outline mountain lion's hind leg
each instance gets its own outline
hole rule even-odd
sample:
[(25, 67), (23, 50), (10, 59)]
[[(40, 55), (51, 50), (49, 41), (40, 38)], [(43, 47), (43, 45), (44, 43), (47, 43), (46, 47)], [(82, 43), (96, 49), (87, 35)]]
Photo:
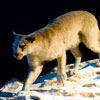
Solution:
[(90, 33), (95, 35), (94, 36), (90, 35), (91, 36), (87, 36), (83, 37), (85, 38), (83, 42), (86, 46), (88, 48), (94, 52), (99, 54), (99, 63), (97, 63), (97, 66), (100, 67), (100, 44), (99, 37), (98, 33), (92, 33), (92, 32)]
[(73, 54), (76, 60), (74, 66), (74, 70), (72, 70), (71, 75), (75, 75), (73, 74), (77, 75), (78, 73), (79, 66), (82, 58), (82, 55), (80, 51), (78, 46), (71, 50), (71, 51)]

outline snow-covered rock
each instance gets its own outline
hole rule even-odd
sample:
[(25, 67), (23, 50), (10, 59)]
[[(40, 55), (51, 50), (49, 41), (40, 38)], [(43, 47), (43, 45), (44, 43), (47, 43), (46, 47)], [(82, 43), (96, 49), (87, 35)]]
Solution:
[[(79, 71), (77, 74), (78, 75), (69, 76), (64, 86), (62, 84), (58, 84), (56, 78), (57, 74), (56, 72), (56, 68), (55, 68), (54, 72), (52, 72), (47, 75), (39, 77), (35, 83), (31, 86), (30, 87), (30, 91), (26, 92), (27, 91), (20, 91), (23, 85), (23, 84), (16, 79), (13, 79), (5, 84), (0, 90), (0, 100), (100, 100), (100, 68), (97, 68), (96, 66), (96, 62), (99, 60), (92, 60), (94, 61), (89, 61), (81, 63)], [(66, 73), (69, 75), (69, 74), (70, 71)], [(66, 68), (67, 70), (69, 69), (67, 68)]]

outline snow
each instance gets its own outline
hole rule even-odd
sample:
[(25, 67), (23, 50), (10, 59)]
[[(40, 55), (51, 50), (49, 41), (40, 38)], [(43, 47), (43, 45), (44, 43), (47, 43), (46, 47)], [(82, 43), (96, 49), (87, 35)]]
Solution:
[[(14, 78), (10, 81), (5, 84), (0, 90), (0, 100), (100, 100), (100, 68), (96, 67), (96, 64), (97, 60), (92, 60), (94, 61), (86, 62), (85, 62), (79, 70), (79, 72), (75, 75), (68, 77), (68, 79), (64, 85), (60, 84), (57, 83), (56, 78), (57, 74), (56, 72), (52, 72), (47, 75), (39, 77), (35, 83), (30, 86), (30, 91), (20, 91), (23, 85), (23, 84), (16, 79)], [(71, 68), (70, 70), (72, 70)]]

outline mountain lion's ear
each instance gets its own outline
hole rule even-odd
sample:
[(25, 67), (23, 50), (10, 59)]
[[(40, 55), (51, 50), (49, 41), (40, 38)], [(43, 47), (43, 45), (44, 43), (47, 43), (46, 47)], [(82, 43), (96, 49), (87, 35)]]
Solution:
[(26, 38), (27, 36), (28, 35), (19, 34), (15, 32), (12, 32), (15, 37), (16, 35), (22, 38)]
[(16, 33), (14, 32), (12, 32), (13, 36), (16, 36)]

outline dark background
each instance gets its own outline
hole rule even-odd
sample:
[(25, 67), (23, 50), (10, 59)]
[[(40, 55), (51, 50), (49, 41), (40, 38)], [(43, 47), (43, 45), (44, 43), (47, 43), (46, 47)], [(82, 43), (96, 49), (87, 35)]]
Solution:
[[(100, 15), (99, 13), (100, 7), (98, 4), (100, 3), (95, 0), (94, 2), (91, 0), (90, 2), (87, 0), (87, 1), (65, 0), (66, 1), (59, 0), (54, 2), (54, 0), (53, 1), (49, 0), (46, 1), (42, 0), (37, 0), (33, 2), (29, 1), (24, 1), (24, 2), (20, 0), (20, 2), (13, 0), (14, 1), (5, 2), (2, 4), (2, 8), (0, 12), (0, 86), (4, 84), (7, 81), (14, 77), (15, 77), (22, 81), (24, 80), (28, 72), (28, 66), (27, 61), (25, 56), (23, 59), (24, 60), (19, 61), (14, 58), (12, 54), (12, 43), (14, 39), (12, 32), (13, 31), (17, 32), (21, 34), (28, 34), (32, 32), (45, 26), (49, 21), (58, 16), (64, 13), (75, 10), (85, 10), (90, 12), (94, 14), (96, 17), (98, 21), (99, 27), (100, 25)], [(89, 50), (82, 44), (80, 45), (80, 49), (84, 56), (83, 57), (82, 61), (88, 60), (90, 59), (94, 59), (98, 57), (98, 55)], [(50, 71), (51, 68), (57, 65), (56, 60), (54, 60), (54, 61), (46, 63), (44, 66), (44, 69), (41, 75), (46, 74)], [(70, 63), (74, 63), (75, 59), (74, 58), (70, 52), (68, 52), (68, 58), (67, 62)]]

